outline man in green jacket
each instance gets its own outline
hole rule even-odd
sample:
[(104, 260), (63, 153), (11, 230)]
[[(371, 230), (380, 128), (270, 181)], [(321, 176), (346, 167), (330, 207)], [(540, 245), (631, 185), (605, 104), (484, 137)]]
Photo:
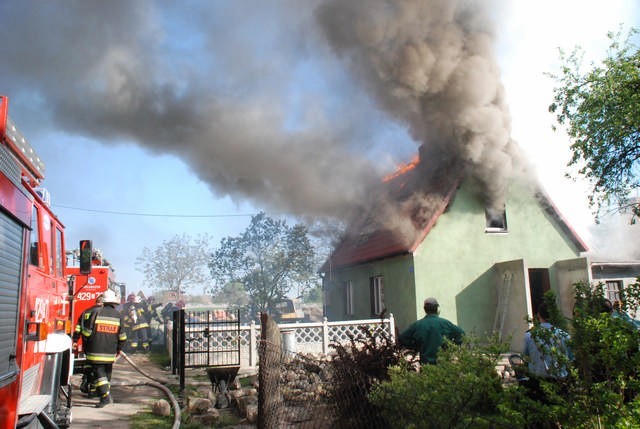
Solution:
[(400, 335), (398, 340), (400, 345), (420, 352), (420, 360), (421, 364), (435, 364), (438, 351), (443, 344), (445, 337), (457, 344), (461, 344), (464, 331), (451, 322), (438, 316), (439, 303), (435, 298), (431, 297), (424, 300), (424, 305), (425, 317), (413, 323)]

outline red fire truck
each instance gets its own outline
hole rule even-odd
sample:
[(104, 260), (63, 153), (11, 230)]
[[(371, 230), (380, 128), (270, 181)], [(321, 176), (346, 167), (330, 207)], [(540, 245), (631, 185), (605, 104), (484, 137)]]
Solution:
[(8, 98), (0, 95), (0, 407), (0, 429), (22, 427), (69, 427), (70, 421), (71, 391), (69, 385), (73, 364), (71, 333), (72, 323), (65, 257), (64, 226), (50, 209), (48, 192), (38, 187), (44, 176), (44, 165), (8, 115)]

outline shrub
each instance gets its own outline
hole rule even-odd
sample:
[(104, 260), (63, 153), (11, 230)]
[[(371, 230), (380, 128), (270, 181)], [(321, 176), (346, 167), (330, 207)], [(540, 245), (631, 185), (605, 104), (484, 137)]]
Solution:
[(494, 338), (487, 342), (481, 342), (478, 338), (467, 337), (460, 346), (450, 343), (438, 353), (438, 365), (423, 365), (419, 371), (414, 371), (406, 365), (399, 365), (390, 369), (388, 381), (377, 382), (368, 398), (380, 409), (386, 421), (394, 428), (483, 428), (514, 427), (514, 423), (524, 421), (519, 412), (511, 407), (504, 407), (504, 400), (502, 381), (497, 372), (496, 367), (500, 354), (507, 349)]

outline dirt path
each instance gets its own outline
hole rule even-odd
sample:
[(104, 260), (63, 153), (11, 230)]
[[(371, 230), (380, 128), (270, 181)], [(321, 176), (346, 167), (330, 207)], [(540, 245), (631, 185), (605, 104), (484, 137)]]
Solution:
[[(115, 403), (100, 409), (94, 407), (99, 400), (95, 398), (89, 398), (79, 390), (81, 375), (72, 376), (73, 395), (72, 408), (72, 420), (71, 429), (101, 429), (126, 429), (130, 427), (129, 421), (132, 416), (139, 412), (148, 410), (153, 402), (161, 398), (167, 399), (163, 391), (151, 386), (141, 385), (135, 386), (135, 384), (143, 383), (150, 380), (135, 370), (131, 364), (121, 357), (114, 365), (112, 377), (112, 384), (111, 393)], [(131, 360), (144, 371), (158, 380), (167, 380), (171, 383), (176, 383), (176, 377), (149, 361), (146, 355), (135, 354), (130, 356)]]

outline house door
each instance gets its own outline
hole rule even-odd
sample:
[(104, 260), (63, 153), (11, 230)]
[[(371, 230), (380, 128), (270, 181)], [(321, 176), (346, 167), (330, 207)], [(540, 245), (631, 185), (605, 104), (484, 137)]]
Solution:
[(524, 338), (524, 334), (529, 327), (526, 321), (527, 316), (530, 316), (530, 296), (526, 263), (521, 259), (517, 260), (499, 262), (494, 265), (495, 279), (496, 302), (494, 324), (494, 332), (498, 333), (501, 339), (510, 339), (510, 346), (512, 351), (521, 351)]
[(543, 268), (528, 268), (530, 299), (534, 316), (543, 300), (544, 293), (550, 289), (549, 269)]

